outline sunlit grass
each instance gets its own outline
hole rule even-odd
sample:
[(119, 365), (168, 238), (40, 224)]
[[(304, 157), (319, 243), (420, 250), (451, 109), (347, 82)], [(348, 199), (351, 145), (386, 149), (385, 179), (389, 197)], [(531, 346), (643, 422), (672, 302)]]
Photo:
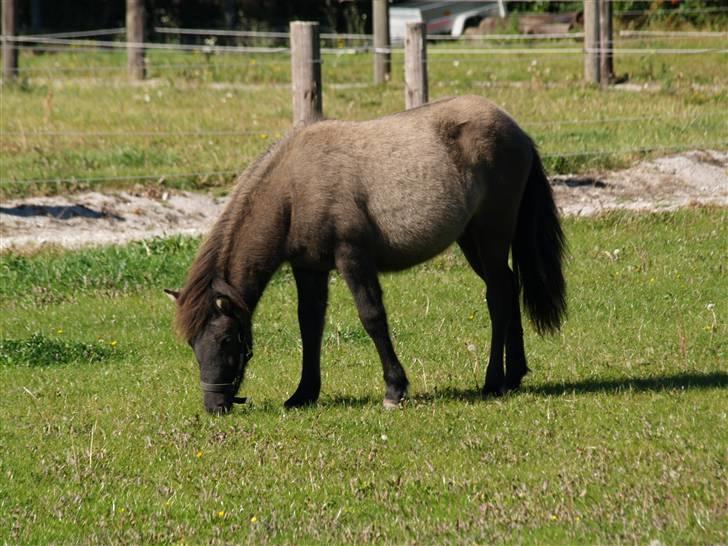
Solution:
[(50, 340), (76, 347), (101, 344), (120, 357), (91, 363), (78, 358), (31, 368), (26, 364), (0, 366), (0, 450), (0, 543), (58, 542), (417, 543), (719, 543), (726, 533), (725, 437), (728, 377), (725, 368), (728, 331), (725, 320), (726, 211), (701, 207), (676, 213), (649, 215), (611, 214), (595, 219), (570, 219), (564, 224), (572, 252), (567, 269), (570, 315), (559, 337), (540, 339), (526, 326), (526, 344), (532, 370), (521, 393), (485, 403), (478, 398), (488, 347), (488, 323), (483, 286), (456, 250), (413, 270), (382, 278), (394, 342), (412, 383), (410, 399), (401, 411), (383, 412), (381, 370), (375, 350), (360, 325), (344, 283), (333, 275), (323, 354), (323, 390), (319, 406), (304, 411), (284, 411), (281, 404), (297, 385), (300, 351), (294, 283), (287, 269), (278, 273), (261, 302), (254, 323), (256, 353), (243, 389), (250, 402), (223, 419), (203, 413), (192, 352), (172, 332), (173, 307), (160, 288), (180, 285), (197, 241), (180, 239), (106, 249), (0, 256), (0, 338), (47, 348)]

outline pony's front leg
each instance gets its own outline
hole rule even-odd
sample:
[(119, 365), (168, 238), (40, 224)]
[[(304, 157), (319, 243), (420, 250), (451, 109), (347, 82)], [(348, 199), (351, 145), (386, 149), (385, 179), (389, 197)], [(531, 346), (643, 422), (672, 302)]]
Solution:
[(390, 337), (386, 314), (382, 298), (382, 292), (373, 260), (363, 256), (354, 249), (348, 247), (339, 251), (336, 258), (337, 267), (345, 280), (353, 296), (363, 326), (374, 343), (380, 358), (383, 368), (383, 374), (386, 387), (384, 406), (389, 409), (398, 407), (405, 395), (408, 384), (406, 374), (397, 357)]
[(318, 398), (321, 386), (320, 367), (321, 343), (328, 298), (328, 272), (313, 271), (295, 268), (293, 272), (296, 283), (298, 296), (298, 318), (301, 334), (303, 351), (302, 364), (302, 372), (300, 382), (295, 392), (285, 403), (286, 408), (298, 407), (314, 403)]

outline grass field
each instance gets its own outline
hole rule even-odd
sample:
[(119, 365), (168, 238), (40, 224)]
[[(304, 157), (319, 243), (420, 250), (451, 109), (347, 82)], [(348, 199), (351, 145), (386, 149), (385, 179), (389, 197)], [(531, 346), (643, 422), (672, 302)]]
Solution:
[(651, 215), (612, 214), (594, 219), (567, 220), (564, 226), (572, 248), (568, 271), (570, 315), (560, 336), (541, 340), (527, 327), (526, 342), (532, 371), (521, 392), (485, 403), (479, 399), (488, 340), (483, 287), (455, 250), (409, 272), (382, 277), (395, 343), (412, 382), (411, 396), (401, 411), (385, 412), (381, 407), (383, 388), (376, 352), (360, 326), (344, 283), (334, 275), (325, 337), (322, 398), (318, 407), (285, 412), (281, 405), (298, 381), (300, 351), (292, 276), (284, 269), (274, 279), (260, 305), (254, 325), (256, 354), (243, 390), (250, 403), (221, 418), (204, 414), (192, 354), (171, 332), (172, 307), (160, 288), (180, 285), (198, 241), (176, 239), (65, 253), (50, 251), (0, 255), (0, 543), (458, 543), (722, 543), (728, 534), (728, 485), (726, 481), (728, 397), (726, 299), (728, 215), (725, 209), (695, 208), (675, 213)]
[[(0, 125), (0, 197), (83, 189), (96, 186), (127, 187), (140, 183), (189, 188), (224, 188), (244, 166), (289, 129), (291, 117), (290, 60), (286, 55), (211, 55), (157, 51), (149, 52), (149, 82), (140, 85), (127, 82), (124, 69), (125, 58), (122, 52), (91, 52), (83, 50), (69, 53), (22, 53), (20, 85), (2, 89)], [(722, 37), (700, 39), (623, 41), (618, 48), (643, 48), (645, 54), (619, 53), (614, 61), (617, 75), (627, 75), (631, 84), (652, 86), (646, 91), (611, 90), (605, 93), (582, 83), (583, 57), (580, 53), (542, 54), (537, 51), (555, 44), (534, 42), (495, 44), (496, 50), (520, 50), (519, 54), (468, 52), (482, 43), (429, 45), (430, 100), (470, 92), (486, 96), (510, 112), (535, 139), (544, 154), (546, 165), (552, 174), (624, 166), (654, 149), (660, 155), (675, 150), (708, 148), (725, 149), (728, 144), (728, 75), (719, 69), (726, 56)], [(371, 85), (371, 54), (323, 55), (324, 111), (328, 117), (361, 120), (399, 111), (404, 105), (402, 52), (393, 54), (392, 82), (384, 86)], [(706, 49), (699, 55), (658, 55), (650, 52), (658, 48)], [(565, 43), (561, 48), (578, 49), (579, 43)]]

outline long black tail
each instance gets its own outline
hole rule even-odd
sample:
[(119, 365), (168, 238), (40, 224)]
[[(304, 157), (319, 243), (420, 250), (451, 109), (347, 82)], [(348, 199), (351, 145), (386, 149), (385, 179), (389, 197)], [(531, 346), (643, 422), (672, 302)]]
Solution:
[(544, 171), (540, 157), (534, 145), (534, 159), (521, 204), (516, 232), (512, 246), (513, 267), (516, 278), (522, 286), (524, 307), (537, 331), (541, 334), (555, 332), (560, 328), (562, 320), (566, 312), (566, 288), (562, 268), (562, 264), (566, 250), (566, 244), (550, 185)]

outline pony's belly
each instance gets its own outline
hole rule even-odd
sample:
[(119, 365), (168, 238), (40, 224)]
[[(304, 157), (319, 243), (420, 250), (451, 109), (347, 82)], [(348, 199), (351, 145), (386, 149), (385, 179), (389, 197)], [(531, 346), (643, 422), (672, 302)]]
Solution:
[(397, 219), (390, 218), (379, 227), (381, 236), (377, 249), (377, 265), (380, 270), (396, 270), (405, 269), (428, 260), (441, 253), (461, 236), (473, 212), (463, 208), (446, 215), (442, 215), (435, 221), (430, 217), (428, 222), (424, 217), (411, 217), (407, 219)]
[(438, 172), (438, 168), (433, 166), (431, 173), (435, 176), (423, 176), (407, 184), (394, 185), (396, 190), (390, 193), (385, 191), (378, 194), (369, 202), (369, 216), (378, 226), (380, 243), (377, 254), (383, 269), (402, 269), (427, 260), (442, 252), (461, 236), (484, 197), (485, 187), (473, 176), (464, 176), (451, 169)]

